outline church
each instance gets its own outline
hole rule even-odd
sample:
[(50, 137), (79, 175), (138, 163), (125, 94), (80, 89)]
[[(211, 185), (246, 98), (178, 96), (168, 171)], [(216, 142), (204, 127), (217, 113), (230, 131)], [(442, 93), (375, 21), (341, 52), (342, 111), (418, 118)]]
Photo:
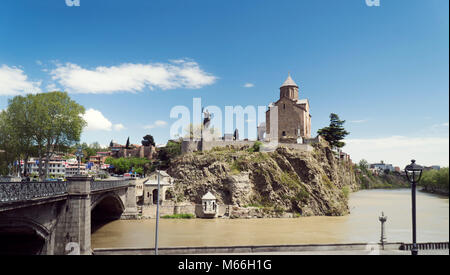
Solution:
[[(308, 99), (299, 99), (299, 88), (289, 74), (287, 78), (280, 88), (280, 96), (279, 100), (269, 105), (269, 108), (266, 113), (266, 137), (271, 137), (270, 139), (278, 138), (278, 142), (289, 143), (303, 143), (303, 140), (311, 138), (311, 121), (310, 108)], [(276, 114), (272, 114), (272, 120), (275, 118), (277, 122), (278, 126), (274, 125), (275, 133), (270, 134), (271, 128), (270, 124), (271, 120), (271, 112), (278, 112), (278, 118), (276, 118)]]

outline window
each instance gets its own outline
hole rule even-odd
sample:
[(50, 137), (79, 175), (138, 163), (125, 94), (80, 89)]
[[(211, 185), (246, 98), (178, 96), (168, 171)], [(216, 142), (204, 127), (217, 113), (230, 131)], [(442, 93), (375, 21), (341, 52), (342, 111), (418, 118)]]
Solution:
[(286, 132), (284, 130), (282, 133), (283, 138), (284, 137), (286, 137)]
[(283, 109), (285, 109), (286, 105), (284, 103), (283, 105)]

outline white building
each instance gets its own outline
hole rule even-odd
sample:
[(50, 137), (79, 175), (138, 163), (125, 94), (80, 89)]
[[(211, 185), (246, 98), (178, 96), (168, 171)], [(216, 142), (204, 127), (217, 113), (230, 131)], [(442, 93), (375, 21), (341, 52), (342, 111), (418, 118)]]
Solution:
[[(62, 159), (50, 159), (48, 167), (48, 174), (51, 175), (59, 176), (63, 177), (65, 174), (66, 164), (65, 166), (66, 161)], [(39, 170), (39, 162), (38, 158), (30, 158), (27, 165), (27, 172), (30, 174), (35, 173), (33, 174), (38, 174)], [(46, 159), (42, 160), (42, 168), (44, 169), (46, 164)], [(23, 173), (24, 171), (24, 161), (22, 160), (21, 163), (21, 167)]]
[(385, 164), (384, 161), (382, 161), (379, 163), (370, 164), (370, 168), (376, 170), (384, 172), (385, 170), (389, 170), (390, 172), (394, 172), (395, 170), (394, 166), (391, 164)]
[[(66, 177), (73, 176), (78, 174), (78, 161), (75, 159), (70, 159), (66, 160), (57, 158), (53, 159), (50, 159), (47, 173), (49, 176), (62, 177)], [(30, 174), (39, 174), (39, 158), (30, 158), (27, 165), (27, 172)], [(86, 168), (83, 163), (80, 167), (80, 174), (86, 174)], [(45, 158), (42, 162), (42, 169), (45, 169), (46, 161)], [(22, 172), (24, 172), (24, 162), (22, 159), (21, 165)]]
[[(155, 170), (155, 172), (151, 173), (148, 180), (144, 184), (143, 190), (144, 200), (144, 205), (152, 205), (150, 204), (157, 205), (158, 179), (158, 174)], [(165, 171), (159, 171), (160, 191), (160, 201), (164, 201), (172, 198), (167, 194), (167, 189), (173, 188), (173, 182), (174, 184), (173, 178), (168, 175)]]

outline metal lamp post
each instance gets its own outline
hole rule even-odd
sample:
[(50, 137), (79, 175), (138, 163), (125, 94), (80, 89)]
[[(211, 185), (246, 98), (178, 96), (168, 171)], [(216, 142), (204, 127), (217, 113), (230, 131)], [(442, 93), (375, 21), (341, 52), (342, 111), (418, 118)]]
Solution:
[(158, 242), (159, 224), (159, 213), (160, 195), (160, 172), (159, 170), (160, 162), (157, 162), (156, 173), (157, 171), (157, 203), (156, 220), (155, 239), (155, 255), (158, 255)]
[(387, 220), (387, 216), (384, 215), (384, 212), (381, 213), (383, 214), (379, 217), (379, 221), (381, 222), (381, 236), (380, 241), (382, 245), (382, 246), (384, 250), (384, 244), (386, 239), (385, 232), (385, 223)]
[(82, 146), (78, 147), (76, 154), (75, 154), (77, 158), (78, 162), (78, 169), (77, 173), (79, 176), (80, 172), (80, 167), (81, 159), (84, 155), (82, 151), (82, 147), (80, 147)]
[(413, 245), (411, 250), (411, 254), (414, 255), (418, 255), (418, 250), (416, 238), (416, 185), (420, 180), (422, 173), (423, 167), (415, 163), (415, 160), (412, 160), (410, 165), (405, 166), (405, 171), (408, 181), (413, 185), (411, 186), (412, 190), (412, 231)]

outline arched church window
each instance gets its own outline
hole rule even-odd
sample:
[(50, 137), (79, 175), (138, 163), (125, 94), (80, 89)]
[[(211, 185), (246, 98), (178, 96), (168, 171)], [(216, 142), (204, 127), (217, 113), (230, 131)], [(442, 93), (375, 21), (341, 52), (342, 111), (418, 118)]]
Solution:
[(284, 137), (286, 136), (286, 132), (284, 130), (282, 133), (283, 138)]

